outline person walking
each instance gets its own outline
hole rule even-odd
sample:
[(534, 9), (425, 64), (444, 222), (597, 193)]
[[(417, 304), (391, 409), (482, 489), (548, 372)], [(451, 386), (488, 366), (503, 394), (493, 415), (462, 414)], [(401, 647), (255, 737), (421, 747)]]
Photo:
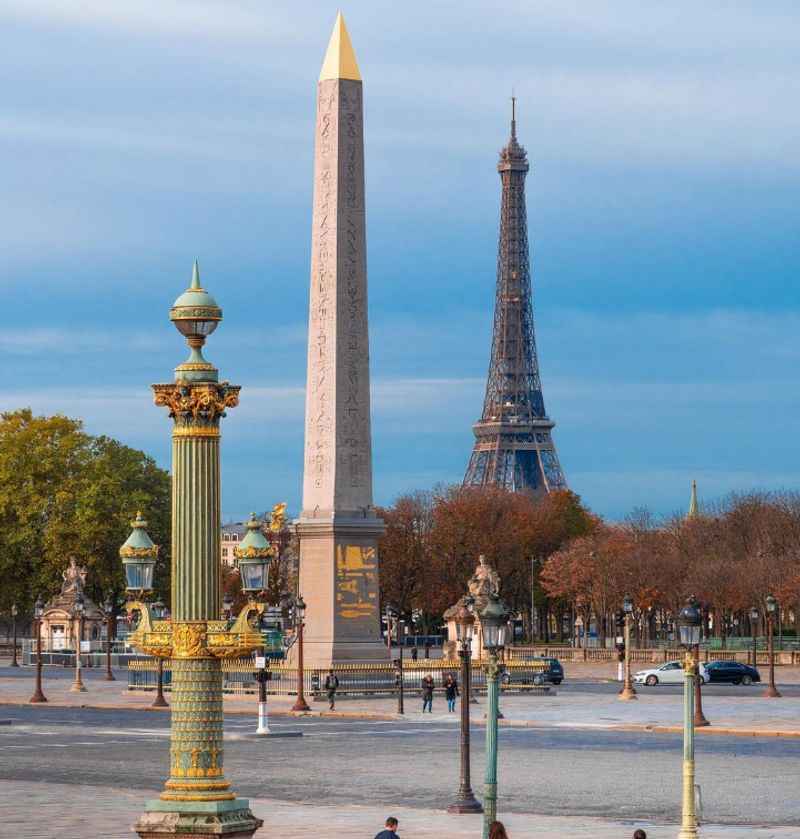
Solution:
[(642, 829), (637, 829), (633, 835), (633, 839), (647, 839), (647, 833)]
[(411, 659), (416, 662), (418, 659), (418, 649), (416, 645), (412, 647), (411, 654)]
[(453, 713), (455, 712), (456, 699), (459, 695), (458, 684), (455, 678), (452, 674), (448, 674), (445, 684), (445, 688), (448, 707), (448, 712)]
[(325, 685), (324, 685), (329, 703), (329, 708), (331, 711), (335, 710), (335, 699), (337, 690), (339, 686), (339, 682), (338, 678), (334, 673), (332, 669), (330, 669), (325, 681)]
[(423, 705), (422, 712), (424, 713), (426, 709), (432, 714), (432, 703), (435, 684), (432, 676), (429, 672), (422, 680), (422, 689)]
[(489, 839), (509, 839), (507, 832), (502, 822), (498, 821), (493, 821), (489, 827)]
[(398, 819), (390, 816), (385, 820), (385, 829), (379, 832), (375, 837), (375, 839), (399, 839), (399, 833), (397, 835)]

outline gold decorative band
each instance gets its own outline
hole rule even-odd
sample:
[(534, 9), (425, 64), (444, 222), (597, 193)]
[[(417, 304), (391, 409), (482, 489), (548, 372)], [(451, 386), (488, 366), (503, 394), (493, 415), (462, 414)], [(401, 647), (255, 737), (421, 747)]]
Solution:
[(235, 794), (231, 792), (227, 793), (189, 794), (176, 794), (165, 792), (159, 795), (161, 800), (170, 801), (214, 801), (231, 800), (235, 799)]
[(172, 433), (173, 438), (180, 437), (188, 437), (205, 438), (209, 437), (216, 438), (220, 437), (220, 430), (218, 427), (198, 426), (175, 426)]
[(221, 790), (227, 790), (230, 786), (229, 782), (225, 781), (216, 782), (210, 781), (198, 781), (194, 783), (188, 782), (178, 782), (169, 780), (164, 784), (167, 789), (184, 791)]

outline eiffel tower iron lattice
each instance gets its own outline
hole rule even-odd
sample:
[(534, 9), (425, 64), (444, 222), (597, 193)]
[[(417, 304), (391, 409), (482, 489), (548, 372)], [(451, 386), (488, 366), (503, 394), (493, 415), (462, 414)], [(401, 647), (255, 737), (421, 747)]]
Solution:
[(543, 493), (567, 487), (552, 438), (555, 423), (546, 415), (540, 379), (534, 329), (525, 194), (525, 181), (529, 168), (526, 151), (518, 142), (516, 134), (515, 100), (512, 96), (511, 134), (507, 144), (501, 151), (497, 167), (502, 187), (495, 309), (491, 357), (482, 417), (473, 427), (476, 439), (464, 480), (464, 486), (497, 485), (512, 491)]

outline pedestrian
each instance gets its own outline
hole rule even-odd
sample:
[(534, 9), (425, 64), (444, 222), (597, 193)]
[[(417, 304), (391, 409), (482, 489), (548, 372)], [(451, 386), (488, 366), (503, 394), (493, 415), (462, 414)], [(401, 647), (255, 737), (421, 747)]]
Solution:
[(422, 712), (424, 713), (426, 709), (432, 714), (432, 703), (435, 684), (432, 676), (429, 672), (422, 680), (422, 687), (423, 705)]
[(633, 839), (647, 839), (647, 833), (642, 829), (637, 829), (633, 835)]
[(448, 674), (445, 684), (445, 688), (448, 707), (448, 712), (455, 712), (456, 699), (459, 695), (458, 684), (455, 678), (452, 674)]
[(489, 839), (509, 839), (507, 832), (502, 822), (498, 821), (493, 821), (489, 827)]
[(330, 669), (325, 681), (325, 685), (324, 685), (329, 703), (329, 708), (331, 711), (335, 710), (335, 698), (337, 690), (339, 686), (339, 681), (332, 669)]
[(411, 659), (416, 662), (418, 659), (418, 650), (417, 646), (412, 647), (411, 655)]
[(379, 832), (375, 837), (375, 839), (399, 839), (399, 833), (397, 835), (398, 819), (390, 816), (385, 820), (385, 829)]
[(431, 646), (429, 642), (426, 642), (424, 646), (424, 657), (426, 660), (430, 658), (430, 652)]

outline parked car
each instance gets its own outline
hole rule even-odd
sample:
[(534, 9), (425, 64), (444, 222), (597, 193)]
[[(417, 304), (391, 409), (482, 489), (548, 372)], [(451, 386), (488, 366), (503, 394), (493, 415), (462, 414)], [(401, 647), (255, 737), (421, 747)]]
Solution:
[(560, 685), (564, 678), (564, 671), (562, 666), (558, 659), (551, 658), (535, 657), (533, 661), (540, 661), (545, 663), (545, 668), (540, 671), (536, 671), (532, 677), (528, 674), (524, 674), (509, 670), (504, 671), (501, 678), (504, 685), (516, 684), (521, 685), (531, 683), (536, 686), (540, 686), (549, 682), (555, 685)]
[[(639, 671), (635, 673), (633, 679), (635, 683), (653, 686), (660, 684), (676, 684), (684, 682), (683, 661), (671, 661), (657, 667)], [(699, 676), (701, 684), (710, 680), (704, 663), (700, 663), (699, 670)]]
[(759, 671), (754, 667), (733, 661), (712, 661), (705, 665), (707, 676), (707, 681), (714, 683), (727, 683), (748, 685), (761, 681)]

